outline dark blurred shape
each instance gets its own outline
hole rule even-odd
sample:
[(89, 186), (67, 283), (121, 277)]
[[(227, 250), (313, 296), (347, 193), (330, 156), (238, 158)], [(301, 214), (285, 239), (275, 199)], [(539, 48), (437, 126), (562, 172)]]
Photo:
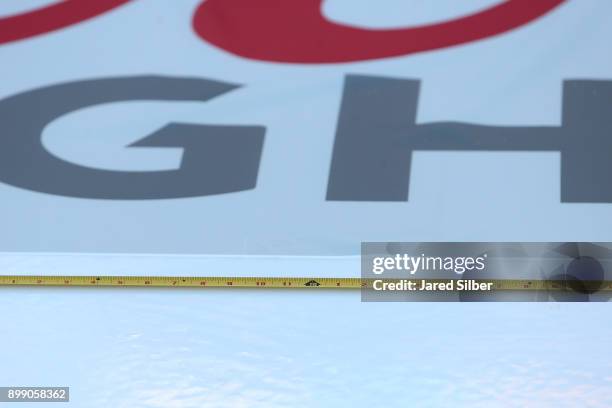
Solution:
[(559, 260), (563, 263), (549, 273), (544, 272), (544, 279), (552, 281), (558, 281), (562, 286), (563, 290), (550, 290), (549, 295), (558, 301), (591, 301), (591, 295), (597, 293), (600, 299), (603, 295), (609, 300), (610, 294), (599, 293), (609, 273), (601, 262), (608, 263), (612, 257), (612, 250), (602, 246), (591, 243), (564, 243), (552, 249), (552, 255), (559, 254), (571, 259), (568, 263), (563, 257)]

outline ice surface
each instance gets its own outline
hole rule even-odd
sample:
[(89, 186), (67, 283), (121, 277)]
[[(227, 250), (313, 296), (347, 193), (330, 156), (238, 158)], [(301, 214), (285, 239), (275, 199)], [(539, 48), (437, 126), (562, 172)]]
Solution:
[(612, 327), (608, 304), (448, 304), (402, 303), (384, 304), (360, 303), (359, 292), (316, 292), (132, 289), (1, 288), (0, 303), (4, 321), (0, 327), (0, 345), (3, 357), (0, 379), (1, 385), (54, 385), (71, 387), (71, 407), (158, 407), (162, 408), (241, 407), (398, 407), (421, 406), (482, 407), (532, 406), (537, 407), (608, 407), (612, 405), (612, 363), (609, 358)]

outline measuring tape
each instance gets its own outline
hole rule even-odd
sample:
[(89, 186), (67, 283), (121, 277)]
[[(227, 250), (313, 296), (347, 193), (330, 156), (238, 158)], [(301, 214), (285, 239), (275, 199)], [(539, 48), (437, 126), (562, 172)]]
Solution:
[[(32, 286), (55, 287), (164, 287), (203, 288), (241, 288), (264, 289), (270, 288), (299, 289), (370, 289), (374, 280), (357, 278), (330, 278), (294, 277), (196, 277), (144, 276), (44, 276), (16, 275), (14, 276), (0, 276), (0, 286)], [(567, 281), (527, 280), (503, 280), (492, 279), (488, 280), (472, 280), (477, 283), (492, 283), (491, 290), (533, 291), (538, 290), (572, 290), (574, 283)], [(598, 282), (595, 291), (612, 291), (612, 281)], [(451, 279), (424, 279), (427, 283), (449, 283)], [(398, 279), (385, 279), (384, 282), (398, 282)], [(411, 280), (418, 283), (422, 280)]]

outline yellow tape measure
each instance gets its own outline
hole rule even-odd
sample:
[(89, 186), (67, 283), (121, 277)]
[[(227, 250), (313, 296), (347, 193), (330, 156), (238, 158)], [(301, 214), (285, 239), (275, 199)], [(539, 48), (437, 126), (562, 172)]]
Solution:
[[(160, 287), (209, 288), (255, 288), (259, 289), (272, 288), (297, 289), (352, 289), (371, 288), (374, 280), (366, 280), (359, 278), (338, 278), (328, 277), (324, 278), (300, 277), (196, 277), (144, 276), (44, 276), (17, 275), (13, 276), (0, 276), (0, 286), (87, 287)], [(526, 280), (483, 280), (472, 280), (476, 283), (492, 283), (491, 290), (513, 290), (522, 291), (545, 290), (572, 290), (573, 283), (565, 281)], [(612, 291), (612, 280), (597, 284), (596, 291)], [(424, 279), (427, 283), (449, 283), (450, 279)], [(399, 282), (399, 280), (385, 279), (384, 282)], [(410, 279), (420, 284), (421, 279)]]

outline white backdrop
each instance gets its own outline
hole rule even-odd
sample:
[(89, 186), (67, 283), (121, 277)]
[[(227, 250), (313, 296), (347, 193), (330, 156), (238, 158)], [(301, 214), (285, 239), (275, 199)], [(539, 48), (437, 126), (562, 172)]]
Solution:
[[(9, 234), (0, 234), (0, 251), (229, 254), (357, 255), (360, 241), (607, 241), (612, 224), (612, 205), (560, 203), (560, 153), (551, 152), (414, 152), (409, 202), (340, 202), (324, 200), (344, 77), (350, 73), (422, 80), (417, 122), (458, 121), (492, 125), (560, 125), (562, 80), (569, 79), (612, 79), (612, 59), (608, 50), (612, 29), (608, 20), (612, 5), (598, 0), (569, 1), (528, 25), (498, 36), (454, 47), (400, 57), (354, 63), (309, 65), (259, 62), (235, 56), (200, 40), (191, 29), (191, 17), (199, 1), (134, 1), (96, 18), (52, 33), (0, 46), (0, 98), (43, 86), (81, 79), (152, 74), (209, 78), (244, 85), (239, 89), (204, 103), (129, 102), (100, 105), (76, 111), (52, 122), (42, 133), (44, 147), (62, 159), (85, 166), (115, 170), (168, 170), (180, 166), (181, 148), (128, 148), (124, 147), (170, 122), (266, 126), (266, 133), (257, 186), (254, 190), (213, 196), (162, 200), (124, 201), (82, 199), (48, 195), (0, 184), (2, 203), (0, 223)], [(337, 0), (325, 2), (324, 12), (337, 21), (379, 27), (388, 19), (390, 26), (445, 19), (500, 2), (478, 0), (471, 9), (466, 2), (447, 1), (439, 8), (422, 1), (389, 1), (368, 9), (367, 2), (356, 3)], [(8, 13), (28, 6), (11, 0), (4, 5)], [(406, 19), (397, 17), (405, 9)]]

